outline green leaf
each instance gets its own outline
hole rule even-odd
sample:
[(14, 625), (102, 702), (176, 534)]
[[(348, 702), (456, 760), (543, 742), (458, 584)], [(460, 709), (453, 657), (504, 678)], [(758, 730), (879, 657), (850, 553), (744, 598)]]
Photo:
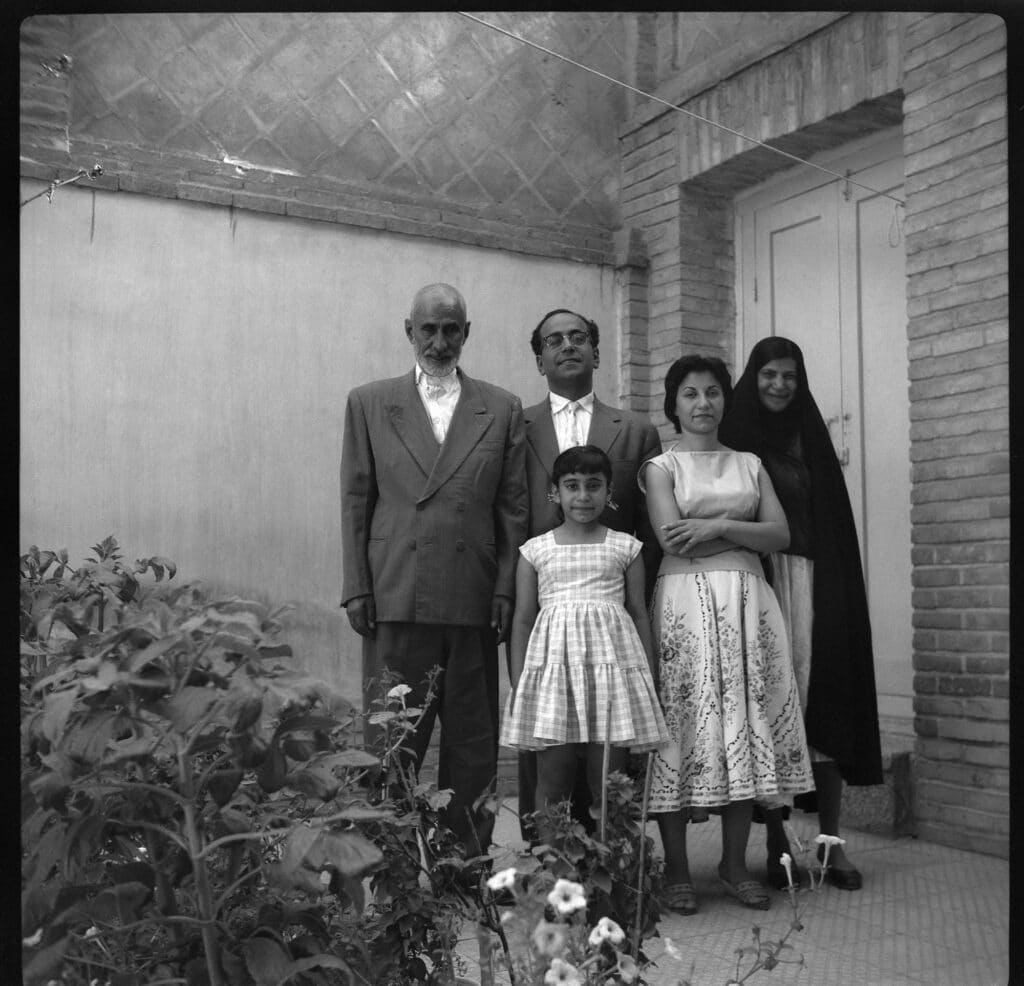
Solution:
[(380, 759), (367, 751), (356, 749), (345, 749), (327, 755), (318, 762), (328, 766), (333, 770), (339, 768), (365, 768), (379, 765)]
[(70, 942), (70, 936), (65, 936), (34, 955), (23, 968), (22, 973), (24, 986), (37, 986), (46, 982), (60, 971)]
[(343, 876), (356, 878), (364, 875), (378, 865), (383, 859), (383, 853), (377, 846), (357, 831), (349, 830), (340, 832), (322, 832), (321, 837), (310, 851), (309, 858), (319, 861), (320, 865), (314, 865), (313, 869), (323, 869), (326, 864), (333, 865)]
[(257, 986), (275, 986), (288, 980), (295, 973), (294, 964), (286, 951), (274, 940), (263, 937), (253, 937), (242, 943), (241, 949), (249, 971)]
[(265, 757), (256, 769), (256, 778), (261, 790), (272, 794), (284, 786), (287, 776), (287, 763), (285, 757), (277, 743), (271, 743)]
[(130, 672), (137, 672), (146, 665), (152, 662), (182, 641), (179, 633), (154, 641), (133, 655), (129, 667)]
[(41, 725), (43, 734), (53, 745), (57, 745), (64, 733), (66, 725), (78, 695), (78, 686), (61, 691), (51, 693), (43, 700), (43, 716)]
[(133, 881), (118, 884), (103, 891), (95, 897), (90, 906), (90, 913), (94, 920), (110, 923), (114, 922), (127, 923), (138, 919), (143, 905), (151, 896), (151, 889), (138, 881)]
[(330, 770), (317, 764), (295, 771), (288, 776), (288, 784), (309, 797), (316, 798), (322, 801), (327, 801), (333, 798), (339, 787), (339, 782)]
[(314, 968), (337, 969), (344, 972), (349, 983), (353, 983), (353, 975), (350, 966), (339, 957), (327, 954), (321, 954), (300, 959), (291, 963), (291, 971), (283, 978), (277, 981), (273, 986), (284, 986), (294, 975)]
[(184, 734), (203, 718), (217, 701), (219, 696), (215, 690), (203, 687), (185, 686), (175, 696), (160, 705), (160, 711), (166, 716), (177, 731)]
[(215, 770), (210, 776), (208, 784), (209, 793), (216, 804), (222, 808), (229, 802), (237, 789), (243, 777), (243, 770), (236, 768)]

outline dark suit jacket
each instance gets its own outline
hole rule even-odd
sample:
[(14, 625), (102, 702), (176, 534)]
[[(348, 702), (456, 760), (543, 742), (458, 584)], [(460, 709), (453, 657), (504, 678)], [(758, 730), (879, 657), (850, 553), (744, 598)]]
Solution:
[[(648, 586), (652, 586), (661, 558), (661, 551), (648, 520), (645, 500), (636, 480), (641, 463), (661, 452), (661, 445), (656, 429), (644, 415), (608, 406), (595, 398), (587, 442), (601, 448), (608, 454), (613, 469), (612, 496), (619, 509), (615, 511), (606, 508), (599, 520), (608, 527), (637, 536), (644, 544), (643, 554)], [(551, 485), (551, 473), (558, 447), (549, 401), (546, 397), (542, 402), (528, 408), (524, 412), (526, 427), (526, 469), (529, 494), (529, 537), (535, 537), (561, 524), (557, 506), (546, 499)]]
[(342, 606), (354, 597), (373, 594), (378, 621), (458, 625), (489, 625), (493, 595), (514, 596), (514, 573), (519, 545), (525, 540), (527, 518), (522, 407), (517, 397), (495, 386), (471, 379), (460, 370), (461, 392), (443, 446), (436, 441), (416, 386), (414, 373), (357, 387), (350, 392), (346, 410), (341, 472), (341, 512), (344, 580)]

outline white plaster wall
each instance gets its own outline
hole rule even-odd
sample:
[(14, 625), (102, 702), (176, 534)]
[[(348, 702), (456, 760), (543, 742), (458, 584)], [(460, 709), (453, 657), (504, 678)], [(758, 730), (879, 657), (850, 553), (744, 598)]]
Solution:
[[(527, 341), (540, 315), (554, 307), (570, 307), (594, 317), (605, 331), (597, 392), (617, 403), (614, 276), (606, 268), (192, 203), (68, 187), (21, 209), (21, 320), (20, 547), (67, 548), (77, 562), (98, 539), (113, 533), (131, 558), (161, 553), (179, 562), (181, 579), (202, 579), (218, 590), (296, 606), (285, 636), (306, 668), (339, 682), (357, 697), (359, 643), (340, 610), (339, 460), (345, 398), (352, 385), (410, 370), (413, 357), (402, 326), (413, 292), (425, 283), (448, 280), (466, 295), (472, 327), (461, 362), (469, 374), (504, 386), (531, 404), (546, 393)], [(22, 200), (45, 187), (25, 180)]]

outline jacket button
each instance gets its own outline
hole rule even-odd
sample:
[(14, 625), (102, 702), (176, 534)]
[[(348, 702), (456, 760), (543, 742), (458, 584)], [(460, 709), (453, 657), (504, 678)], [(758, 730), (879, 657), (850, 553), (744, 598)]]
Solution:
[(460, 552), (465, 551), (465, 541), (461, 539), (458, 539), (455, 544), (456, 550)]

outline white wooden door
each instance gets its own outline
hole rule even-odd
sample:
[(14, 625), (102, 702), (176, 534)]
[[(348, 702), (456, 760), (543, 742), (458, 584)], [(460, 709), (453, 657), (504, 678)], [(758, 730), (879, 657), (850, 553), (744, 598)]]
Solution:
[[(736, 370), (741, 370), (755, 341), (778, 334), (795, 340), (804, 352), (809, 382), (840, 458), (856, 521), (868, 591), (881, 722), (887, 735), (913, 740), (909, 418), (904, 246), (892, 199), (806, 168), (799, 168), (737, 198), (738, 320)], [(903, 179), (900, 135), (892, 132), (817, 159), (824, 165), (878, 191), (901, 196)]]

